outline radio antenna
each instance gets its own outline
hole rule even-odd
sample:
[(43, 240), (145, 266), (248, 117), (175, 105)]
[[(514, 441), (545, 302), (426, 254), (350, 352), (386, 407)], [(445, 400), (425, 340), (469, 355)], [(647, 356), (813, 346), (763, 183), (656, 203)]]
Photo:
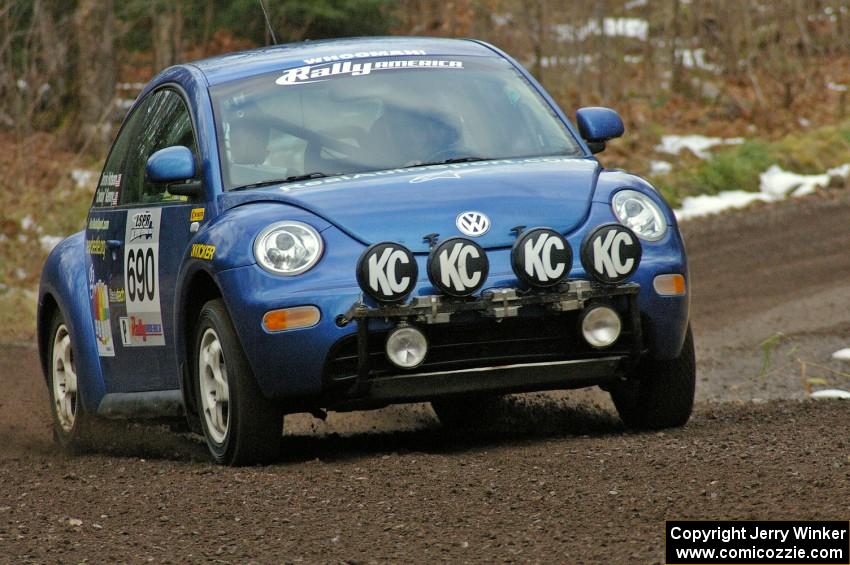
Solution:
[(278, 42), (270, 20), (268, 12), (265, 5), (264, 0), (258, 0), (264, 15), (266, 25), (273, 43), (275, 46)]

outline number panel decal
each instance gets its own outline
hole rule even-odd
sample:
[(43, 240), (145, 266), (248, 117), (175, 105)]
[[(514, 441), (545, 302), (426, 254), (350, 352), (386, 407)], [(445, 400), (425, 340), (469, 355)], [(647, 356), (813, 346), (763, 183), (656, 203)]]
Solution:
[(161, 209), (157, 208), (128, 213), (125, 235), (124, 256), (124, 268), (126, 316), (121, 318), (119, 323), (122, 342), (125, 347), (142, 346), (161, 346), (165, 344), (163, 330), (161, 311), (159, 281), (159, 252)]

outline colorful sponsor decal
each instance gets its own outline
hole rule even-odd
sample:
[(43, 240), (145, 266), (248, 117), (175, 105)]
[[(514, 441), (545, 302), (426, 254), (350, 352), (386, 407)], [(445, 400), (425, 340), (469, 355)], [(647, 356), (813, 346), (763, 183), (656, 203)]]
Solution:
[(99, 240), (86, 240), (86, 247), (88, 255), (92, 255), (105, 256), (106, 244), (105, 240)]
[(122, 344), (127, 347), (154, 345), (161, 345), (164, 338), (161, 318), (157, 317), (152, 321), (147, 315), (133, 315), (126, 317), (119, 317), (119, 324), (122, 340)]
[(123, 288), (114, 289), (110, 288), (108, 292), (109, 300), (110, 303), (125, 303), (125, 289)]
[(88, 224), (88, 229), (94, 231), (105, 231), (109, 229), (110, 222), (109, 219), (91, 217)]
[(107, 286), (100, 279), (92, 288), (91, 299), (98, 353), (101, 356), (106, 356), (110, 357), (115, 355), (113, 340), (110, 322), (110, 311)]
[(191, 251), (191, 257), (197, 259), (208, 260), (208, 261), (212, 260), (216, 249), (215, 245), (203, 244), (192, 244)]
[(315, 58), (304, 59), (304, 63), (309, 65), (353, 59), (364, 58), (394, 57), (407, 56), (418, 56), (427, 55), (426, 51), (422, 50), (381, 50), (379, 51), (374, 51), (337, 54)]
[(144, 209), (128, 217), (125, 230), (124, 273), (124, 284), (127, 322), (121, 322), (122, 340), (126, 346), (161, 346), (166, 344), (163, 336), (159, 286), (160, 280), (158, 270), (161, 208)]
[(375, 71), (407, 69), (415, 68), (420, 69), (463, 69), (463, 61), (451, 60), (405, 59), (401, 60), (369, 61), (360, 63), (353, 63), (349, 61), (317, 65), (308, 65), (287, 70), (276, 80), (276, 84), (284, 86), (316, 82), (320, 82), (334, 77), (347, 75), (354, 76), (363, 76), (368, 75)]
[(191, 210), (190, 217), (190, 221), (195, 222), (199, 222), (203, 220), (205, 216), (205, 208), (195, 208)]

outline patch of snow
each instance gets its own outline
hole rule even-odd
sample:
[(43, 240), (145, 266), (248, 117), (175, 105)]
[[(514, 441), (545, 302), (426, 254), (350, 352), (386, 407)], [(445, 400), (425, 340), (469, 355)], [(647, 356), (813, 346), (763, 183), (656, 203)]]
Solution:
[(761, 192), (772, 195), (778, 198), (782, 198), (790, 193), (794, 196), (802, 196), (813, 193), (818, 186), (823, 187), (827, 186), (830, 178), (830, 174), (812, 175), (802, 175), (786, 171), (777, 165), (773, 165), (760, 175), (760, 188)]
[(65, 238), (61, 236), (44, 235), (39, 237), (39, 242), (42, 249), (48, 252), (52, 251), (54, 247), (55, 247)]
[(19, 267), (15, 269), (13, 273), (16, 278), (21, 280), (26, 278), (27, 276), (27, 271), (26, 271), (22, 268)]
[(743, 191), (726, 191), (713, 195), (686, 196), (682, 201), (682, 207), (674, 212), (679, 221), (718, 213), (726, 210), (743, 208), (757, 201), (768, 202), (778, 199), (767, 194)]
[(804, 128), (808, 128), (811, 124), (810, 120), (802, 117), (798, 119), (798, 121), (799, 125)]
[(850, 361), (850, 348), (844, 348), (833, 353), (832, 356), (833, 359), (844, 361)]
[(810, 398), (823, 399), (850, 399), (850, 391), (843, 390), (839, 389), (824, 389), (822, 390), (815, 391), (810, 394)]
[(673, 167), (671, 163), (667, 161), (659, 160), (651, 160), (650, 163), (650, 174), (656, 175), (659, 174), (665, 174), (670, 173)]
[(827, 174), (831, 177), (850, 177), (850, 163), (846, 163), (844, 164), (827, 170)]
[(20, 224), (22, 229), (24, 230), (28, 230), (35, 225), (34, 221), (31, 215), (27, 215), (21, 220)]
[(624, 55), (623, 59), (625, 63), (634, 64), (638, 64), (642, 62), (643, 60), (643, 56), (641, 55)]
[(828, 82), (826, 85), (827, 89), (838, 92), (845, 92), (848, 90), (848, 86), (843, 84), (840, 84), (832, 82)]
[(75, 187), (79, 189), (91, 187), (95, 184), (99, 173), (96, 171), (84, 169), (73, 169), (70, 174), (71, 177), (75, 184)]
[(707, 159), (712, 156), (708, 150), (719, 145), (732, 145), (744, 143), (744, 138), (731, 138), (709, 137), (698, 135), (666, 135), (661, 137), (661, 143), (655, 147), (656, 151), (674, 154), (678, 154), (681, 150), (686, 149), (690, 150), (698, 157), (702, 159)]
[(713, 72), (717, 72), (719, 70), (717, 66), (711, 63), (708, 63), (705, 58), (705, 49), (701, 48), (695, 49), (682, 49), (677, 51), (677, 53), (681, 58), (683, 66), (690, 69), (700, 69)]
[(594, 19), (588, 21), (585, 25), (577, 27), (571, 24), (558, 24), (553, 26), (558, 42), (569, 42), (582, 41), (591, 35), (602, 35), (610, 37), (616, 36), (632, 38), (645, 41), (648, 35), (649, 25), (645, 19), (630, 17), (605, 17), (602, 22), (602, 26), (600, 30), (599, 21)]
[(829, 170), (823, 175), (801, 175), (783, 170), (778, 165), (773, 165), (760, 175), (760, 192), (732, 191), (726, 191), (713, 195), (703, 195), (684, 198), (680, 209), (674, 211), (679, 220), (685, 220), (697, 217), (714, 214), (730, 209), (743, 208), (756, 201), (769, 202), (780, 201), (788, 196), (799, 197), (814, 192), (818, 186), (827, 186), (831, 177), (839, 176), (844, 177), (850, 176), (850, 163)]
[(629, 0), (624, 6), (624, 10), (630, 10), (645, 6), (648, 4), (648, 0)]

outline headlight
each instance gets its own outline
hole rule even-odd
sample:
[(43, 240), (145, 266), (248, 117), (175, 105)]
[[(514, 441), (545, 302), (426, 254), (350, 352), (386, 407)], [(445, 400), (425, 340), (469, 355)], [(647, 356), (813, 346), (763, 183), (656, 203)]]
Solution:
[(254, 253), (257, 261), (264, 269), (274, 274), (289, 276), (300, 274), (311, 268), (321, 256), (323, 249), (323, 242), (317, 231), (307, 224), (293, 221), (286, 221), (273, 224), (264, 229), (257, 237), (254, 244)]
[(647, 196), (634, 190), (621, 190), (615, 194), (612, 200), (612, 205), (615, 215), (621, 223), (635, 232), (640, 238), (650, 241), (656, 241), (662, 238), (666, 232), (667, 226), (665, 218), (657, 204)]

